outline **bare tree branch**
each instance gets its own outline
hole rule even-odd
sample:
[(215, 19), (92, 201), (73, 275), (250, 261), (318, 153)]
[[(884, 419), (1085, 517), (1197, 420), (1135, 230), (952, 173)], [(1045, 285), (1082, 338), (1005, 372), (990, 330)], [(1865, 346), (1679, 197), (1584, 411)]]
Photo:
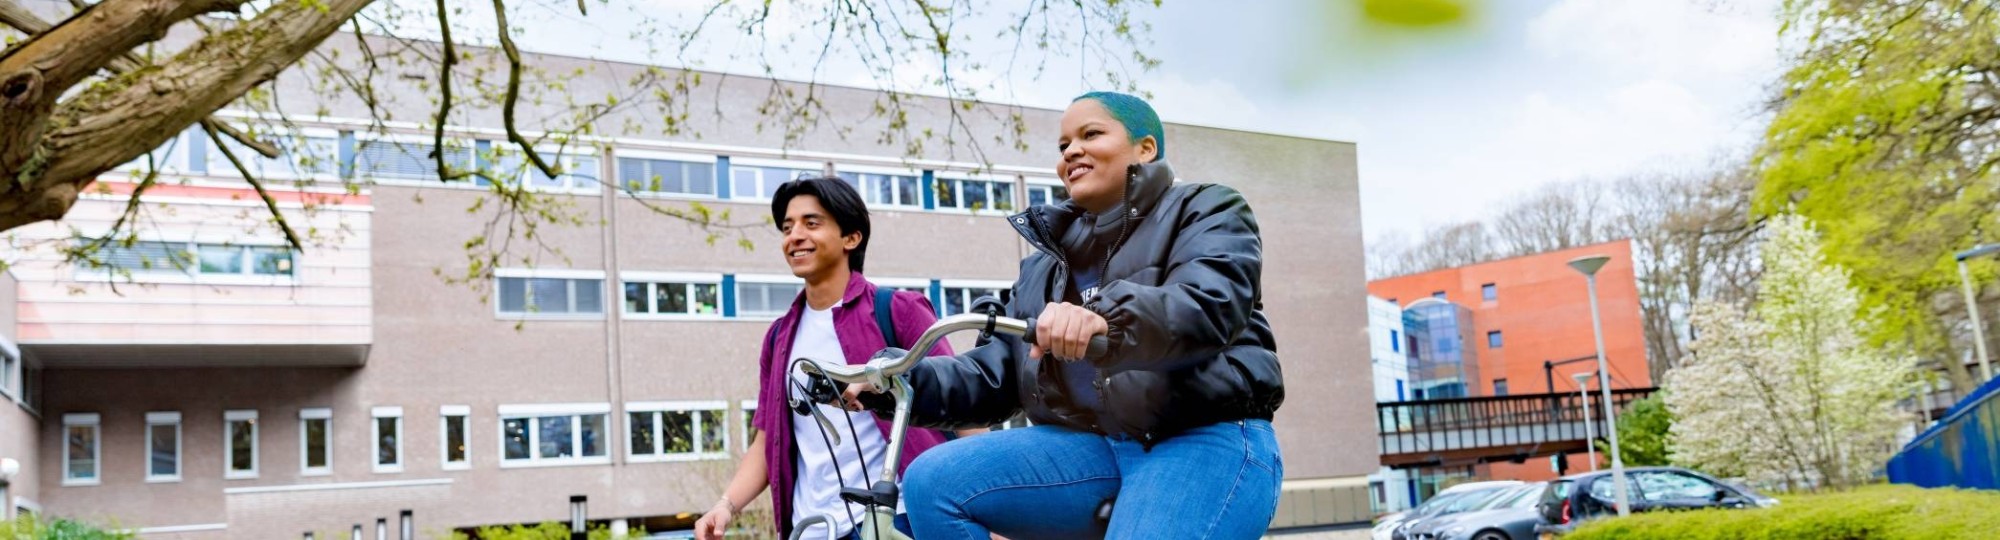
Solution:
[(250, 184), (265, 204), (266, 208), (273, 216), (273, 222), (277, 224), (290, 247), (296, 251), (303, 251), (303, 244), (287, 220), (283, 218), (275, 200), (268, 192), (260, 181), (224, 142), (221, 135), (209, 124), (203, 123), (204, 130), (224, 156), (236, 169), (245, 181)]

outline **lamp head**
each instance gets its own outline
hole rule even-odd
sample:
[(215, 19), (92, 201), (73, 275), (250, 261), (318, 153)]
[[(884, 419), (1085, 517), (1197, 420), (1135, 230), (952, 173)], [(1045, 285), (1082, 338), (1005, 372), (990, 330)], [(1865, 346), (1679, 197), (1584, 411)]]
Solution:
[(1574, 269), (1587, 276), (1592, 276), (1610, 261), (1610, 257), (1603, 255), (1589, 255), (1570, 260), (1567, 264)]

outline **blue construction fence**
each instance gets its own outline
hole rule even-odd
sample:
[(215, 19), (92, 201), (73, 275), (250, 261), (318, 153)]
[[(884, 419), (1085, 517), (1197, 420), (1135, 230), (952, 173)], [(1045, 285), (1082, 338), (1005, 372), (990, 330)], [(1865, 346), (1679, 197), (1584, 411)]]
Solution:
[(1937, 423), (1915, 438), (1888, 462), (1887, 471), (1891, 482), (1928, 487), (1954, 487), (1986, 489), (2000, 489), (2000, 378), (1988, 381), (1948, 410)]

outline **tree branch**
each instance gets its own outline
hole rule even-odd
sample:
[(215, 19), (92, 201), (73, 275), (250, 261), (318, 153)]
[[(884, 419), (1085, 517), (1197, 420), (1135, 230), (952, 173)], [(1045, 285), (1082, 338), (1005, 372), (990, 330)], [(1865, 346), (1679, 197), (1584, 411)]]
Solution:
[(449, 11), (445, 0), (436, 0), (437, 15), (442, 35), (442, 57), (440, 61), (440, 78), (441, 96), (438, 111), (435, 117), (433, 133), (434, 143), (429, 156), (433, 158), (440, 179), (450, 180), (452, 173), (444, 158), (444, 134), (452, 105), (452, 69), (457, 59), (448, 16)]
[[(64, 215), (82, 187), (103, 172), (149, 150), (258, 85), (270, 80), (313, 48), (373, 0), (326, 0), (312, 3), (280, 2), (263, 11), (258, 17), (199, 40), (164, 64), (121, 76), (109, 84), (94, 85), (57, 106), (54, 97), (69, 87), (50, 85), (51, 81), (81, 81), (77, 73), (93, 72), (130, 47), (98, 53), (63, 52), (143, 42), (129, 37), (115, 40), (86, 32), (163, 32), (169, 18), (142, 10), (160, 0), (109, 0), (35, 38), (29, 47), (12, 50), (0, 63), (0, 125), (29, 127), (0, 135), (0, 175), (13, 181), (0, 187), (0, 230)], [(90, 68), (46, 68), (28, 62), (35, 59), (74, 63), (80, 59), (96, 60)], [(194, 14), (236, 2), (211, 0), (170, 12)], [(64, 35), (73, 40), (65, 46), (53, 40)], [(158, 23), (156, 29), (140, 22)]]
[(504, 125), (509, 141), (518, 145), (525, 155), (527, 160), (544, 174), (550, 177), (560, 176), (561, 170), (545, 161), (529, 141), (519, 132), (516, 120), (516, 112), (520, 83), (520, 74), (523, 68), (523, 64), (520, 54), (511, 37), (511, 30), (507, 21), (505, 0), (492, 0), (498, 28), (499, 40), (509, 64), (509, 74), (502, 112)]
[[(272, 221), (277, 224), (289, 245), (296, 251), (303, 251), (302, 243), (296, 233), (281, 213), (274, 199), (259, 180), (223, 142), (221, 136), (209, 123), (203, 123), (204, 130), (224, 156), (236, 169), (246, 182), (250, 184), (263, 201), (267, 209), (272, 215)], [(135, 194), (133, 201), (139, 199)]]

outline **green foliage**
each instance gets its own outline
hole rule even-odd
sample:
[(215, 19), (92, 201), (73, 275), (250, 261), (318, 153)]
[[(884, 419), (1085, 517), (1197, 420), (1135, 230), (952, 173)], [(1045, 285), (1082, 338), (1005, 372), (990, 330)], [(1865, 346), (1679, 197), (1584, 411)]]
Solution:
[(59, 519), (44, 522), (32, 514), (25, 514), (9, 521), (0, 521), (0, 539), (9, 540), (131, 540), (137, 537), (129, 532), (109, 530), (81, 522)]
[[(1663, 466), (1670, 465), (1667, 449), (1668, 434), (1673, 422), (1673, 417), (1664, 404), (1662, 395), (1656, 394), (1634, 402), (1617, 417), (1617, 429), (1622, 461), (1629, 466)], [(1608, 452), (1608, 443), (1598, 441), (1599, 452)]]
[(1568, 540), (1618, 539), (1623, 540), (1679, 539), (1683, 540), (1763, 539), (1772, 540), (1842, 539), (1929, 540), (2000, 537), (2000, 515), (1991, 510), (2000, 507), (2000, 493), (1974, 490), (1926, 489), (1903, 485), (1876, 485), (1841, 493), (1781, 497), (1782, 503), (1773, 508), (1745, 510), (1720, 509), (1683, 512), (1645, 513), (1590, 522), (1564, 538)]
[[(474, 538), (481, 540), (570, 540), (570, 529), (566, 523), (548, 521), (533, 525), (490, 526), (477, 528), (473, 537), (461, 532), (453, 531), (445, 538), (449, 540), (470, 540)], [(612, 539), (610, 530), (602, 525), (592, 525), (588, 531), (588, 540), (608, 540)], [(635, 528), (628, 533), (628, 538), (644, 537), (645, 531)]]
[[(2000, 17), (1993, 2), (1855, 2), (1836, 0), (1788, 0), (1782, 12), (1787, 33), (1802, 38), (1776, 91), (1775, 113), (1758, 156), (1762, 175), (1755, 201), (1758, 216), (1793, 213), (1816, 220), (1825, 236), (1827, 261), (1851, 270), (1865, 307), (1878, 310), (1882, 319), (1870, 337), (1877, 343), (1911, 344), (1924, 353), (1941, 353), (1948, 345), (1941, 316), (1957, 318), (1963, 307), (1935, 301), (1958, 284), (1952, 253), (1988, 239), (2000, 193), (1992, 170), (2000, 156), (1991, 140), (2000, 134), (2000, 111), (1991, 97), (2000, 87)], [(1991, 279), (1993, 266), (1982, 262), (1976, 268), (1982, 279)]]

